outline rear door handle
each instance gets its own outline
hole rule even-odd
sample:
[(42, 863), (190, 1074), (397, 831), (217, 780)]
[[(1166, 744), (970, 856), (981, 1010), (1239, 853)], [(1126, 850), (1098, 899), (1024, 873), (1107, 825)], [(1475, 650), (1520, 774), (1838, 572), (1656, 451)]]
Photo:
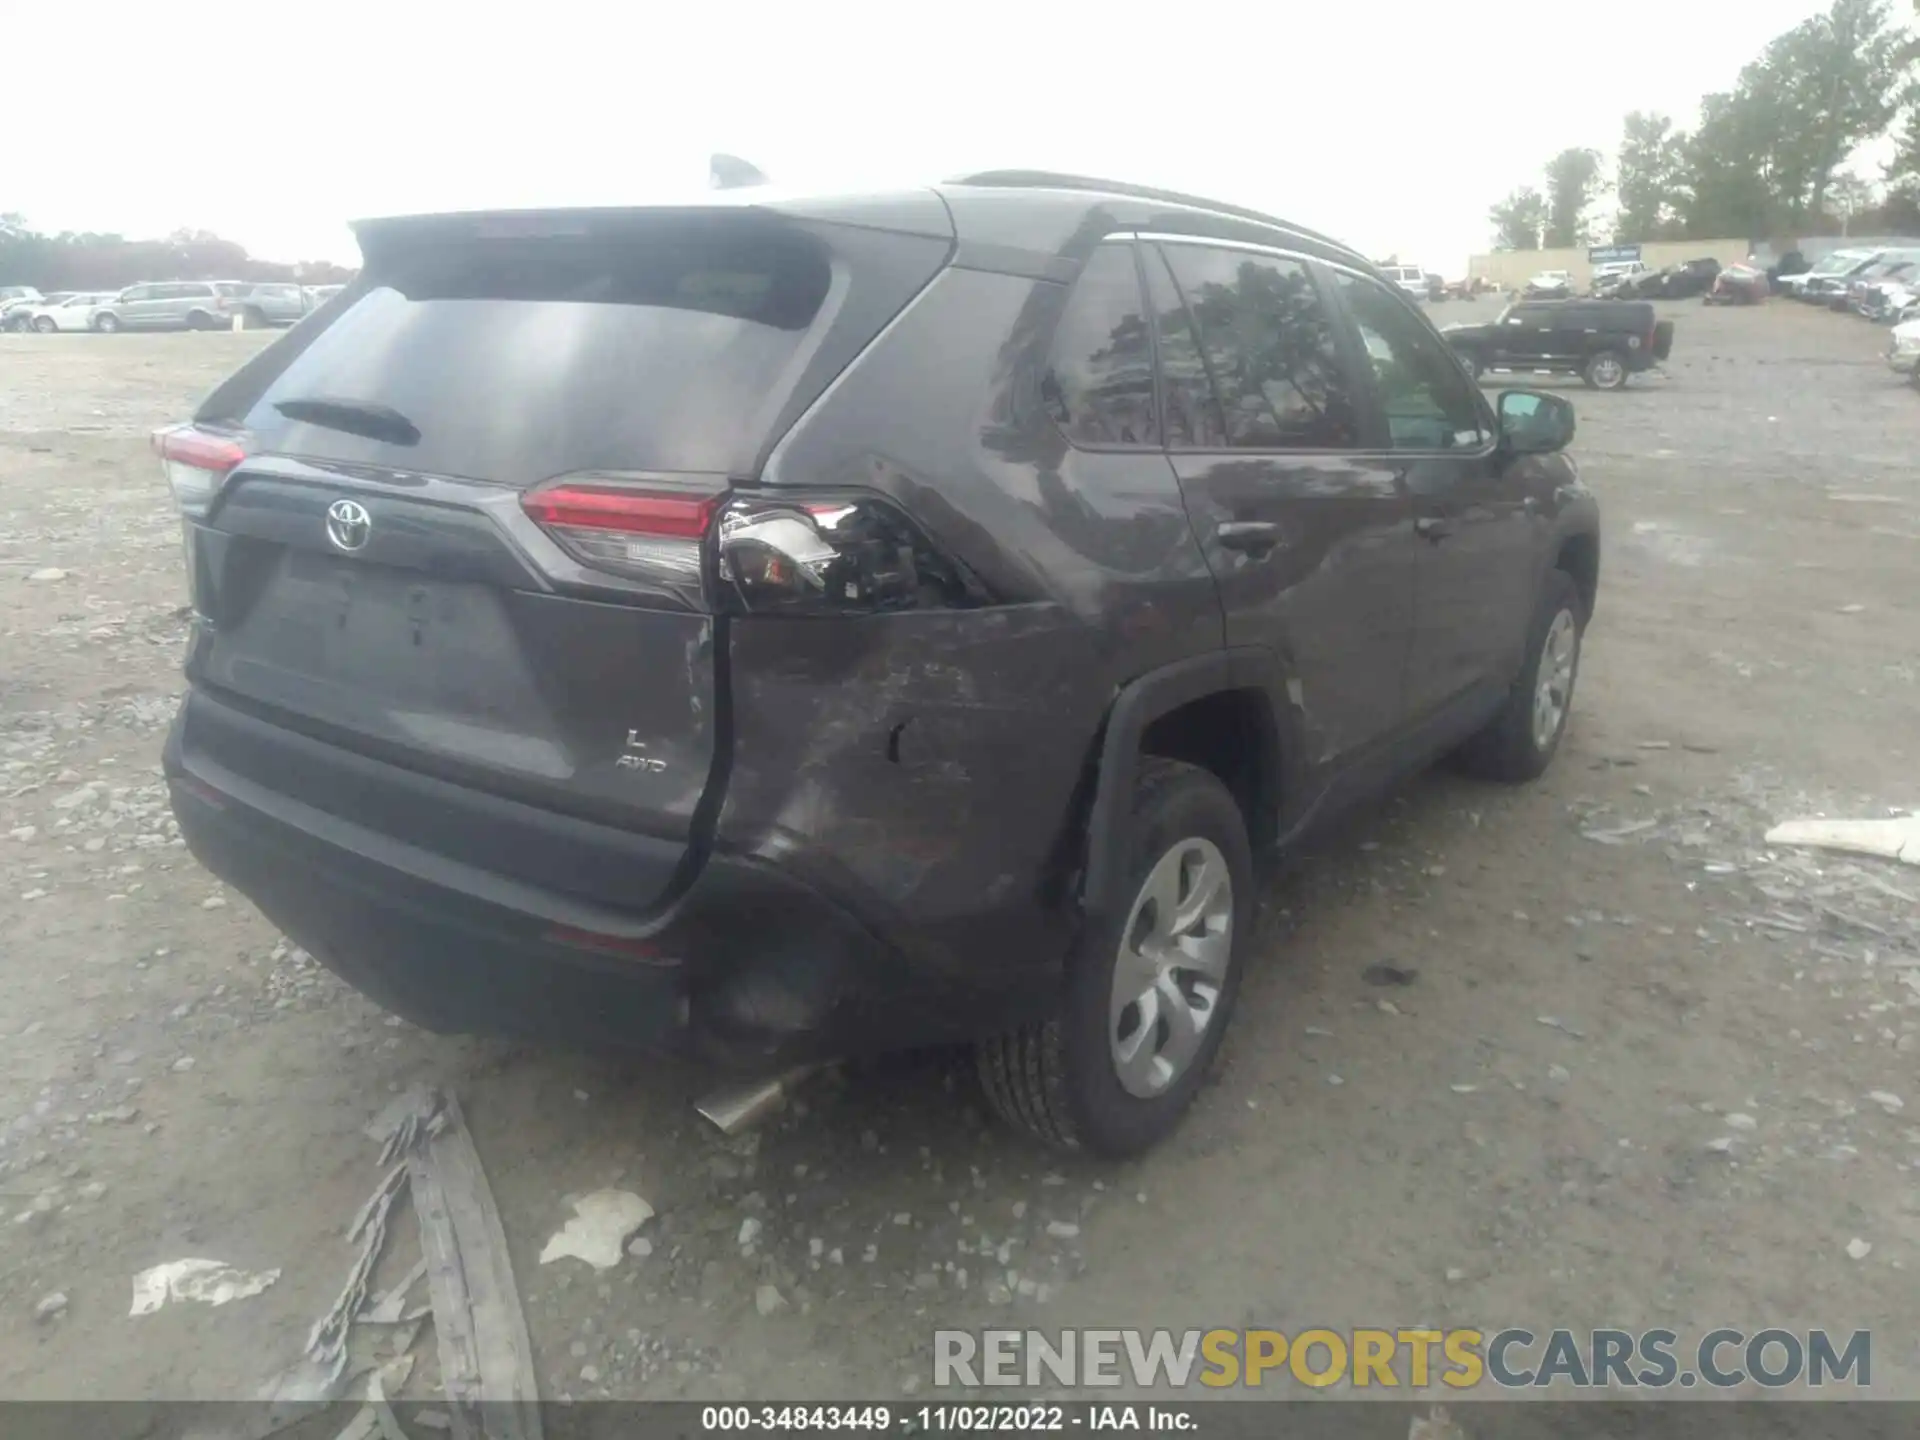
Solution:
[(1453, 533), (1453, 526), (1450, 520), (1439, 517), (1422, 517), (1415, 520), (1415, 529), (1417, 534), (1431, 541), (1438, 542)]
[(1283, 537), (1281, 527), (1275, 522), (1225, 522), (1218, 525), (1215, 534), (1221, 547), (1259, 557), (1277, 547)]

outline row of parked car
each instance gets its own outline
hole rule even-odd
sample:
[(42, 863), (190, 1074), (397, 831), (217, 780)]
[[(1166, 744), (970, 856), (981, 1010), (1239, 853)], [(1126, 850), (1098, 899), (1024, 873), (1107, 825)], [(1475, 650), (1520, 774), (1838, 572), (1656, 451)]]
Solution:
[[(1603, 263), (1594, 268), (1588, 294), (1593, 299), (1680, 299), (1712, 295), (1720, 276), (1726, 272), (1717, 259), (1706, 257), (1654, 270), (1638, 260)], [(1576, 287), (1569, 271), (1551, 270), (1534, 275), (1523, 288), (1523, 300), (1576, 299)]]
[(1900, 324), (1920, 317), (1920, 246), (1909, 248), (1861, 248), (1836, 250), (1801, 272), (1785, 274), (1779, 279), (1779, 289), (1797, 299), (1825, 305), (1836, 311), (1850, 312), (1880, 323)]
[(342, 288), (337, 285), (311, 287), (295, 284), (215, 280), (140, 283), (114, 292), (55, 292), (44, 295), (31, 286), (0, 287), (0, 330), (37, 333), (157, 330), (230, 329), (237, 321), (245, 328), (291, 325)]

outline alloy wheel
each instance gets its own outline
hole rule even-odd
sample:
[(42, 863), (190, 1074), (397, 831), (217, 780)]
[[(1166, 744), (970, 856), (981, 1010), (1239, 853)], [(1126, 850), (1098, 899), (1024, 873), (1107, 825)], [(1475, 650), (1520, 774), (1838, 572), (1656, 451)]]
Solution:
[(1570, 703), (1578, 656), (1578, 630), (1572, 612), (1563, 608), (1556, 614), (1543, 643), (1533, 704), (1533, 740), (1537, 749), (1544, 751), (1552, 745), (1565, 719)]

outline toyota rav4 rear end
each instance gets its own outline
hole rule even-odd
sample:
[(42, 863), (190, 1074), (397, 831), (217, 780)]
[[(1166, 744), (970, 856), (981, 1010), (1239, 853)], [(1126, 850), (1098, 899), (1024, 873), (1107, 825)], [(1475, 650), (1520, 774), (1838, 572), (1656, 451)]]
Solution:
[[(1029, 914), (1051, 835), (1009, 839), (1003, 861), (982, 860), (979, 839), (1005, 810), (968, 813), (950, 767), (912, 763), (949, 714), (972, 717), (968, 741), (1016, 754), (1054, 655), (1051, 621), (985, 610), (982, 582), (870, 480), (890, 463), (879, 449), (834, 454), (838, 484), (778, 491), (758, 483), (774, 445), (950, 262), (953, 223), (936, 193), (830, 206), (756, 205), (411, 218), (362, 225), (363, 276), (323, 312), (268, 347), (155, 444), (183, 514), (195, 612), (185, 702), (165, 749), (173, 806), (192, 851), (302, 946), (386, 1006), (432, 1028), (513, 1033), (591, 1045), (672, 1047), (754, 1064), (980, 1034), (1041, 1004), (1051, 976), (1024, 951), (1064, 950), (1060, 929)], [(1061, 815), (1078, 767), (1027, 734), (1027, 752), (995, 773)], [(961, 697), (929, 655), (984, 644), (1031, 662), (985, 666)], [(995, 710), (994, 674), (1021, 700)]]

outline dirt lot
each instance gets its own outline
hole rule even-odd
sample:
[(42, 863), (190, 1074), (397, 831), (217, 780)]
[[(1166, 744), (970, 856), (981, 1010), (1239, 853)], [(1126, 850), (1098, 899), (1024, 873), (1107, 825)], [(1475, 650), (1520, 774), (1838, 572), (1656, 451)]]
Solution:
[[(1911, 1324), (1920, 1245), (1920, 870), (1764, 848), (1765, 827), (1793, 813), (1879, 815), (1920, 802), (1920, 398), (1883, 369), (1884, 330), (1781, 302), (1758, 312), (1680, 307), (1669, 375), (1608, 396), (1578, 390), (1578, 457), (1606, 512), (1601, 594), (1569, 743), (1543, 783), (1511, 792), (1436, 774), (1347, 825), (1270, 879), (1254, 966), (1216, 1084), (1166, 1148), (1120, 1170), (1057, 1163), (987, 1122), (964, 1063), (937, 1056), (824, 1083), (748, 1143), (721, 1141), (689, 1112), (693, 1075), (428, 1035), (395, 1021), (314, 968), (179, 848), (156, 771), (184, 636), (178, 526), (144, 440), (259, 344), (259, 335), (0, 337), (0, 1025), (0, 1397), (246, 1397), (297, 1354), (351, 1259), (342, 1232), (377, 1178), (368, 1116), (416, 1080), (457, 1088), (500, 1205), (547, 1395), (893, 1397), (927, 1381), (933, 1324), (1462, 1324), (1872, 1327), (1876, 1390), (1920, 1395)], [(616, 1182), (652, 1202), (651, 1253), (598, 1275), (576, 1262), (536, 1263), (571, 1195)], [(280, 1273), (254, 1298), (128, 1318), (131, 1276), (184, 1255)], [(1381, 960), (1418, 972), (1410, 985), (1376, 989), (1362, 974)]]

